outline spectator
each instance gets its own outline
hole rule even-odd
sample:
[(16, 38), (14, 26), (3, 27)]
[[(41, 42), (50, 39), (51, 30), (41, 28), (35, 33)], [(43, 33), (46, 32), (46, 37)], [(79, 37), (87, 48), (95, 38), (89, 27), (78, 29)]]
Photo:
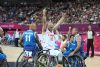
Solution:
[[(62, 12), (66, 13), (70, 16), (66, 19), (65, 23), (66, 21), (67, 24), (72, 23), (76, 23), (74, 24), (78, 23), (78, 24), (80, 23), (85, 24), (83, 23), (88, 24), (89, 24), (91, 20), (91, 23), (96, 24), (100, 21), (97, 20), (100, 18), (100, 13), (99, 9), (100, 7), (99, 7), (100, 5), (97, 0), (95, 1), (91, 0), (91, 1), (89, 0), (85, 1), (77, 0), (73, 1), (75, 2), (70, 1), (66, 2), (52, 2), (50, 7), (49, 5), (47, 8), (49, 10), (48, 13), (48, 21), (51, 21), (55, 23), (56, 22), (60, 19), (61, 15)], [(34, 22), (38, 23), (41, 23), (41, 18), (42, 14), (41, 9), (44, 7), (39, 7), (38, 5), (30, 6), (32, 5), (27, 5), (27, 3), (25, 4), (21, 4), (24, 6), (22, 7), (18, 7), (20, 6), (14, 7), (0, 7), (0, 21), (4, 22), (8, 22), (9, 19), (13, 19), (13, 21), (16, 21), (18, 23), (22, 23), (24, 19), (25, 20), (26, 18), (27, 22), (27, 24), (29, 24)], [(26, 24), (26, 22), (24, 23), (22, 24)]]
[(18, 42), (20, 35), (19, 31), (18, 30), (17, 28), (15, 32), (14, 31), (15, 42), (15, 46), (18, 47)]

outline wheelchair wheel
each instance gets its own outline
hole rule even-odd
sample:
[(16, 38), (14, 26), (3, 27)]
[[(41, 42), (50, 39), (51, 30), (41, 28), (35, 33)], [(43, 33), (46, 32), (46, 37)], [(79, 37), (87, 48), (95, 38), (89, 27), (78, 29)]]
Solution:
[(17, 59), (15, 67), (21, 67), (21, 63), (23, 62), (23, 58), (22, 60), (23, 56), (24, 50), (19, 56)]
[(25, 58), (24, 55), (24, 51), (23, 51), (18, 58), (16, 62), (16, 63), (15, 67), (33, 67), (34, 63), (32, 62), (34, 61), (29, 59), (31, 58)]
[(25, 60), (22, 64), (22, 66), (20, 67), (34, 67), (34, 62), (30, 62), (29, 60)]
[(41, 53), (40, 55), (39, 53), (39, 57), (38, 55), (35, 62), (36, 62), (35, 66), (36, 65), (35, 67), (49, 67), (47, 66), (48, 64), (48, 55), (43, 53)]
[(1, 60), (0, 67), (9, 67), (9, 65), (7, 61), (8, 60), (3, 60), (2, 62)]
[(68, 61), (70, 65), (70, 67), (86, 67), (85, 63), (82, 57), (78, 55), (76, 55), (68, 57)]
[(75, 58), (76, 56), (77, 66), (80, 67), (81, 66), (82, 67), (86, 67), (84, 59), (80, 56), (76, 55)]
[(57, 63), (58, 65), (58, 61), (57, 57), (51, 56), (49, 54), (49, 58), (48, 67), (56, 67)]
[(63, 57), (63, 64), (62, 62), (63, 66), (64, 67), (70, 67), (69, 63), (66, 57)]
[(23, 59), (24, 50), (19, 56), (17, 59), (15, 67), (22, 67), (22, 63), (24, 63), (24, 57)]

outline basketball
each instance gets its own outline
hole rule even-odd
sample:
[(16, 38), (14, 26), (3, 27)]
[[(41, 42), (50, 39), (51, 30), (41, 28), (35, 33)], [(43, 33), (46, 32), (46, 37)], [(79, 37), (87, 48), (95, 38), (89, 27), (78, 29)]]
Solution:
[(61, 64), (57, 64), (57, 66), (55, 67), (62, 67), (62, 65)]

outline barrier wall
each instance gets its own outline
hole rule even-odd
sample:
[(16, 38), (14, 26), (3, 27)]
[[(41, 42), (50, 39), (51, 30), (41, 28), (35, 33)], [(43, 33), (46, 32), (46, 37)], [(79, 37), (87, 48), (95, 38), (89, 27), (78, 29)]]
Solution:
[[(59, 30), (60, 32), (65, 33), (69, 30), (68, 29), (69, 26), (78, 28), (80, 32), (84, 32), (87, 31), (88, 27), (88, 24), (62, 24), (64, 25), (60, 25)], [(0, 22), (0, 27), (2, 27), (4, 29), (21, 29), (21, 31), (24, 31), (28, 29), (28, 26), (24, 25), (12, 24), (7, 24), (3, 23), (2, 25)], [(95, 37), (94, 41), (95, 39), (94, 43), (95, 49), (96, 51), (100, 51), (100, 35), (99, 33), (99, 36), (95, 36)], [(92, 24), (92, 27), (95, 32), (99, 32), (100, 33), (100, 26), (97, 24)], [(41, 33), (42, 27), (42, 25), (38, 25), (37, 28), (38, 26), (37, 30), (40, 34)], [(85, 42), (85, 51), (86, 49), (86, 41), (87, 43), (86, 39), (87, 41), (86, 37), (87, 39), (86, 35), (82, 35)], [(13, 31), (8, 31), (12, 34), (13, 34)]]
[[(100, 51), (100, 36), (95, 36), (94, 39), (94, 50), (96, 51)], [(87, 49), (87, 39), (86, 35), (82, 35), (84, 42), (85, 42), (84, 46), (85, 52)]]
[(21, 25), (10, 23), (12, 24), (8, 23), (0, 23), (0, 27), (2, 27), (4, 29), (21, 29), (23, 27)]
[[(69, 26), (78, 28), (80, 32), (84, 32), (87, 31), (88, 27), (88, 24), (62, 24), (61, 26), (60, 24), (59, 31), (65, 33), (69, 30), (68, 29)], [(4, 29), (8, 28), (6, 29), (22, 29), (20, 30), (24, 31), (28, 29), (28, 26), (24, 25), (12, 24), (7, 24), (9, 23), (5, 24), (7, 23), (0, 23), (0, 27), (4, 28)], [(98, 24), (93, 24), (91, 25), (94, 31), (99, 32), (100, 32), (100, 25)], [(37, 27), (37, 31), (40, 33), (42, 29), (42, 25), (38, 25)]]
[[(88, 25), (90, 24), (62, 24), (61, 26), (60, 24), (59, 31), (60, 31), (64, 33), (65, 33), (69, 30), (68, 29), (69, 26), (78, 28), (80, 32), (84, 32), (88, 30)], [(99, 32), (100, 32), (100, 26), (97, 24), (93, 24), (91, 25), (94, 31)], [(42, 28), (42, 25), (38, 25), (38, 27), (37, 31), (40, 32), (41, 32)]]

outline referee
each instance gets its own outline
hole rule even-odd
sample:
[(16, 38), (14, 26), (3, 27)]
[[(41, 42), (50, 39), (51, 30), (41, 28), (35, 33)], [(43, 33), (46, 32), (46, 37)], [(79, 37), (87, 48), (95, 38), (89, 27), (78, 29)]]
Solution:
[(87, 56), (89, 56), (89, 51), (91, 47), (91, 49), (92, 53), (90, 57), (94, 57), (94, 43), (93, 45), (94, 40), (94, 36), (95, 34), (91, 27), (91, 25), (88, 26), (87, 39)]

